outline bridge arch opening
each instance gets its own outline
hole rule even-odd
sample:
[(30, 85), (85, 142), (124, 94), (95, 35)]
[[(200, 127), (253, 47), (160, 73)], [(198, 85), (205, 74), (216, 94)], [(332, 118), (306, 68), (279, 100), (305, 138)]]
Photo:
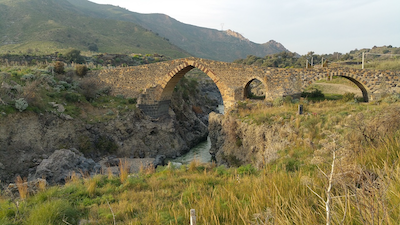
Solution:
[[(304, 89), (303, 90), (312, 88), (313, 89), (317, 89), (324, 94), (335, 95), (342, 95), (346, 93), (354, 93), (356, 98), (360, 99), (364, 102), (369, 102), (369, 95), (367, 90), (365, 86), (357, 79), (353, 77), (346, 75), (333, 75), (330, 80), (325, 77), (320, 77), (316, 79)], [(315, 82), (320, 81), (322, 82)]]
[(254, 78), (249, 81), (246, 84), (244, 88), (244, 99), (249, 99), (264, 100), (266, 96), (266, 85), (258, 78)]
[[(178, 88), (184, 87), (186, 89), (182, 95), (183, 99), (187, 101), (187, 95), (199, 88), (202, 95), (207, 98), (207, 102), (213, 108), (219, 106), (219, 111), (224, 108), (225, 104), (223, 93), (223, 88), (221, 83), (218, 83), (218, 80), (214, 74), (203, 66), (199, 65), (181, 65), (176, 69), (169, 73), (168, 77), (164, 82), (165, 84), (162, 90), (160, 97), (160, 102), (170, 102)], [(197, 85), (199, 87), (194, 87)]]

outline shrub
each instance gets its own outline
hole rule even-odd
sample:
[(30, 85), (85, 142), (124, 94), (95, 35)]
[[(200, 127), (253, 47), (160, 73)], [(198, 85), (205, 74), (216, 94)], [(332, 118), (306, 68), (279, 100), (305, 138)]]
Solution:
[(81, 52), (79, 50), (73, 49), (71, 50), (65, 54), (66, 61), (67, 59), (69, 62), (82, 63), (84, 62), (84, 58), (80, 55)]
[(81, 77), (85, 76), (87, 74), (88, 70), (87, 66), (85, 65), (76, 65), (75, 70), (76, 70), (76, 74)]
[(350, 93), (346, 92), (343, 96), (342, 101), (345, 102), (353, 101), (355, 99), (355, 95), (354, 93)]
[(33, 107), (35, 111), (40, 111), (45, 109), (47, 107), (46, 106), (41, 96), (41, 91), (40, 87), (42, 83), (42, 80), (39, 80), (39, 79), (32, 82), (29, 82), (24, 88), (23, 92), (23, 96), (22, 96), (26, 101), (29, 106)]
[(129, 104), (136, 104), (137, 103), (137, 99), (135, 98), (129, 98), (128, 101)]
[(65, 96), (64, 96), (68, 103), (69, 102), (78, 102), (79, 100), (79, 94), (73, 93), (66, 93)]
[(21, 98), (15, 101), (15, 108), (19, 110), (21, 112), (25, 110), (28, 106), (28, 105), (27, 101), (23, 98)]
[(273, 102), (274, 107), (275, 106), (279, 106), (283, 105), (284, 99), (281, 97), (277, 97), (279, 98), (275, 98)]
[(54, 72), (55, 72), (59, 74), (63, 74), (64, 72), (64, 63), (60, 61), (56, 61), (54, 65)]
[(96, 100), (97, 95), (100, 90), (98, 85), (94, 80), (90, 79), (85, 79), (81, 81), (79, 85), (80, 89), (80, 93), (85, 97), (87, 101), (93, 101), (95, 98)]
[(291, 104), (293, 99), (292, 96), (285, 96), (285, 98), (283, 100), (285, 104)]
[(247, 174), (245, 175), (256, 174), (257, 170), (250, 164), (248, 164), (244, 166), (240, 166), (237, 170), (238, 174), (242, 175)]
[(35, 79), (37, 77), (33, 74), (26, 74), (22, 76), (21, 79), (22, 80), (29, 81), (30, 79), (30, 81)]

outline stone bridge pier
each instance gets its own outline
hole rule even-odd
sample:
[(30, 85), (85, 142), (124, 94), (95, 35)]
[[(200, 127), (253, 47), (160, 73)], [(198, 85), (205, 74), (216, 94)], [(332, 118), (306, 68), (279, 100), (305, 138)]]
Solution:
[(137, 106), (148, 115), (155, 118), (168, 114), (170, 103), (175, 86), (186, 73), (195, 68), (199, 69), (209, 76), (216, 85), (221, 93), (225, 109), (228, 109), (233, 106), (238, 102), (246, 99), (250, 83), (255, 80), (259, 80), (264, 86), (266, 95), (266, 100), (273, 100), (274, 98), (288, 96), (299, 96), (303, 90), (313, 83), (318, 80), (330, 78), (337, 76), (343, 77), (350, 80), (359, 87), (363, 94), (364, 101), (375, 100), (385, 93), (398, 93), (399, 73), (390, 71), (360, 70), (355, 69), (337, 68), (284, 69), (280, 68), (263, 68), (197, 58), (192, 57), (145, 65), (132, 67), (110, 69), (99, 71), (96, 75), (99, 82), (112, 87), (112, 94), (139, 99), (138, 100)]

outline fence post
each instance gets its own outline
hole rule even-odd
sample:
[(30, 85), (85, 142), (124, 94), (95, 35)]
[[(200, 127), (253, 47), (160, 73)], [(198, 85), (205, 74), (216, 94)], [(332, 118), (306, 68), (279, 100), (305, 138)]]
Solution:
[(191, 209), (190, 212), (190, 225), (196, 225), (196, 216), (195, 209)]
[(303, 105), (299, 104), (298, 107), (298, 115), (302, 115), (303, 113)]

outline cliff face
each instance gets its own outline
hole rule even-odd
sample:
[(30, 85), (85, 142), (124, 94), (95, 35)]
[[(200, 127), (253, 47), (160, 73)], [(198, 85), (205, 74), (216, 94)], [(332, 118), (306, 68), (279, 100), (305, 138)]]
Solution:
[(239, 121), (228, 115), (224, 115), (213, 113), (211, 113), (209, 117), (209, 135), (212, 144), (210, 152), (219, 165), (238, 166), (250, 163), (258, 167), (262, 167), (264, 164), (277, 159), (279, 150), (283, 150), (288, 144), (287, 136), (292, 132), (290, 126), (279, 124), (268, 126), (260, 126)]
[(26, 177), (35, 172), (36, 168), (43, 160), (48, 158), (55, 150), (75, 148), (87, 157), (97, 161), (106, 156), (113, 155), (118, 157), (139, 158), (153, 158), (160, 154), (170, 158), (181, 155), (200, 142), (206, 140), (208, 134), (207, 123), (207, 115), (211, 109), (205, 105), (204, 101), (208, 99), (195, 96), (182, 100), (182, 93), (177, 92), (168, 114), (158, 119), (152, 119), (144, 114), (139, 110), (133, 110), (122, 115), (118, 115), (111, 119), (101, 122), (89, 122), (82, 118), (67, 118), (51, 113), (40, 113), (26, 112), (0, 115), (0, 179), (2, 183), (14, 181), (16, 176)]

